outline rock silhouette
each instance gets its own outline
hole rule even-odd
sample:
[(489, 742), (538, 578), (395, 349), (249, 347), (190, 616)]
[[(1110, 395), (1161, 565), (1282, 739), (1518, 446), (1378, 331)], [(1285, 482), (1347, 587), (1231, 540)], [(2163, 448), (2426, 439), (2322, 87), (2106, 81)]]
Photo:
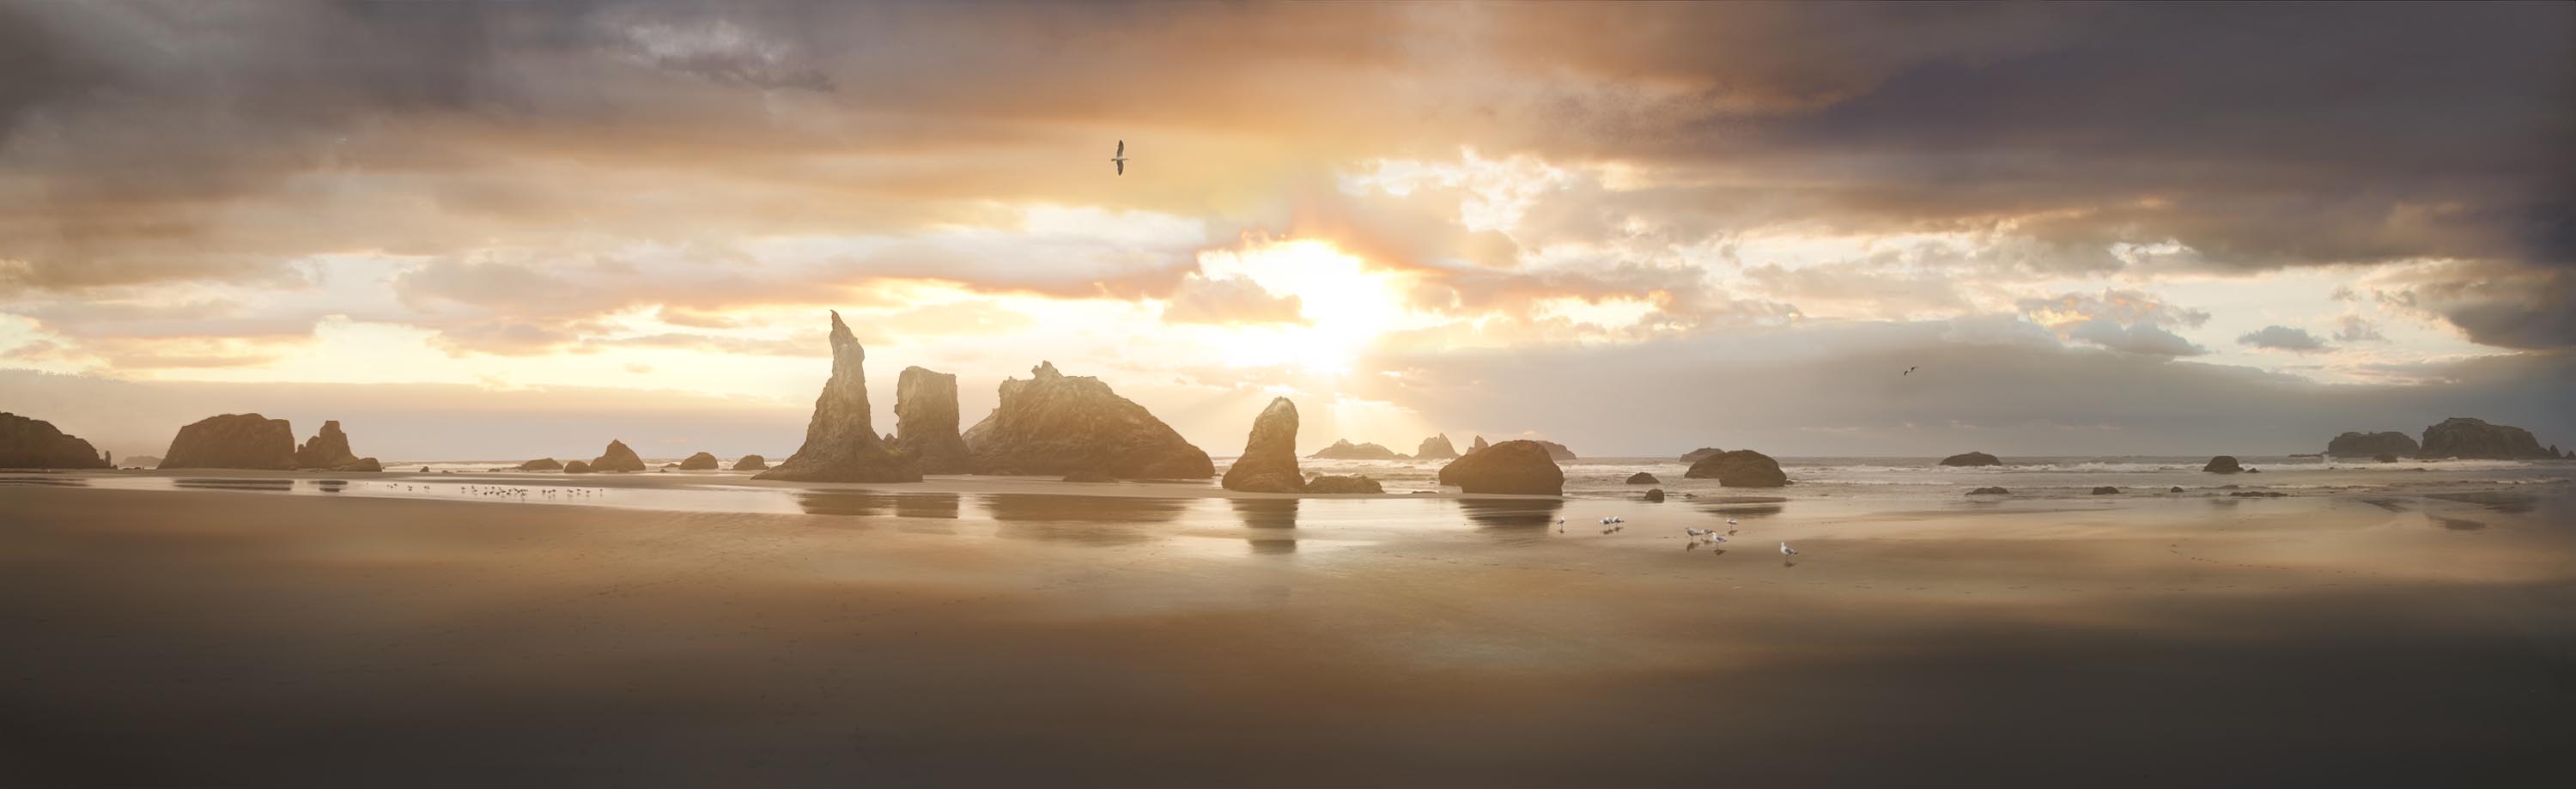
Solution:
[(1401, 459), (1403, 456), (1386, 447), (1374, 443), (1354, 444), (1346, 439), (1342, 439), (1308, 457), (1316, 459), (1368, 460), (1384, 460)]
[(43, 469), (93, 469), (114, 467), (110, 459), (84, 440), (62, 433), (49, 422), (0, 411), (0, 468)]
[(1364, 475), (1322, 475), (1307, 482), (1303, 492), (1310, 494), (1376, 494), (1384, 492), (1381, 484)]
[(1087, 471), (1122, 479), (1206, 479), (1216, 474), (1207, 453), (1192, 445), (1140, 405), (1119, 396), (1095, 377), (1062, 375), (1050, 362), (1032, 368), (1032, 379), (1006, 379), (999, 387), (1000, 403), (991, 414), (963, 435), (976, 469), (989, 474), (1056, 475)]
[(1635, 485), (1648, 485), (1659, 484), (1660, 480), (1652, 474), (1645, 472), (1636, 472), (1626, 479), (1624, 484)]
[(1472, 444), (1468, 452), (1470, 453), (1488, 448), (1490, 444), (1480, 435), (1474, 437)]
[(1972, 451), (1965, 453), (1949, 456), (1939, 462), (1940, 466), (1977, 467), (2001, 465), (2001, 461), (1993, 455)]
[(636, 453), (620, 440), (612, 440), (605, 448), (602, 455), (588, 462), (589, 470), (595, 472), (637, 472), (646, 471), (647, 467)]
[(592, 469), (587, 462), (579, 460), (573, 460), (564, 464), (562, 468), (563, 473), (570, 474), (574, 474), (591, 473)]
[(1541, 440), (1532, 440), (1547, 451), (1551, 459), (1557, 462), (1566, 462), (1579, 459), (1572, 451), (1560, 443)]
[(213, 416), (181, 428), (158, 467), (166, 469), (225, 469), (292, 470), (296, 468), (295, 445), (291, 426), (287, 420), (274, 420), (252, 413)]
[(707, 452), (698, 452), (681, 461), (677, 466), (680, 470), (716, 470), (722, 465), (718, 458)]
[(2121, 492), (2117, 487), (2109, 486), (2098, 486), (2091, 489), (2091, 495), (2114, 495)]
[(1724, 450), (1712, 447), (1704, 447), (1682, 454), (1679, 459), (1685, 463), (1695, 463), (1700, 460), (1716, 455), (1723, 454)]
[(2518, 427), (2490, 424), (2480, 419), (2453, 417), (2425, 429), (2421, 448), (2416, 457), (2428, 459), (2452, 458), (2469, 459), (2537, 459), (2549, 456), (2530, 432)]
[(548, 457), (527, 461), (519, 465), (517, 469), (523, 471), (554, 471), (563, 469), (566, 465), (552, 458)]
[(1651, 488), (1643, 494), (1644, 501), (1652, 503), (1659, 503), (1665, 500), (1666, 496), (1665, 492), (1659, 488)]
[(763, 456), (756, 454), (742, 456), (732, 467), (732, 470), (741, 471), (750, 471), (767, 470), (769, 466)]
[(2009, 490), (2002, 487), (1982, 487), (1969, 491), (1968, 495), (2009, 495)]
[(1685, 474), (1686, 478), (1714, 478), (1725, 487), (1779, 487), (1790, 483), (1774, 458), (1750, 450), (1735, 450), (1704, 458), (1693, 464)]
[(2415, 439), (2402, 432), (2388, 431), (2376, 433), (2345, 432), (2331, 439), (2324, 453), (2329, 456), (2355, 458), (2383, 455), (2412, 456), (2421, 448)]
[(1422, 441), (1413, 455), (1414, 459), (1422, 460), (1433, 459), (1454, 459), (1460, 455), (1444, 433), (1427, 438)]
[(365, 472), (381, 471), (382, 467), (377, 459), (370, 457), (357, 457), (351, 449), (348, 437), (336, 420), (327, 420), (315, 436), (295, 451), (296, 467), (306, 470)]
[(1564, 474), (1545, 448), (1536, 442), (1525, 440), (1512, 440), (1474, 450), (1443, 467), (1437, 476), (1441, 485), (1454, 485), (1469, 493), (1562, 495)]
[(960, 434), (957, 376), (914, 366), (906, 368), (899, 374), (896, 405), (897, 431), (892, 446), (896, 451), (912, 453), (924, 474), (967, 474), (973, 472), (971, 457)]
[(2244, 470), (2235, 457), (2222, 455), (2213, 457), (2204, 467), (2203, 472), (2229, 474), (2238, 473)]
[(1221, 487), (1230, 490), (1253, 492), (1295, 492), (1305, 489), (1307, 483), (1298, 467), (1294, 449), (1299, 423), (1298, 413), (1292, 401), (1282, 397), (1273, 399), (1253, 420), (1242, 455), (1229, 467), (1221, 480)]
[(835, 310), (830, 315), (831, 373), (817, 398), (803, 444), (796, 453), (774, 467), (758, 474), (755, 479), (834, 482), (918, 482), (923, 474), (915, 459), (889, 448), (873, 428), (864, 374), (864, 350)]

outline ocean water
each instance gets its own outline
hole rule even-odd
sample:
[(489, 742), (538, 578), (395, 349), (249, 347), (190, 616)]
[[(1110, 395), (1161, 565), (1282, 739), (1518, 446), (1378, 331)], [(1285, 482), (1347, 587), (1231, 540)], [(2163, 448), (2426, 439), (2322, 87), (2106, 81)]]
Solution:
[[(1684, 479), (1688, 465), (1675, 458), (1584, 458), (1559, 464), (1567, 476), (1566, 494), (1577, 498), (1633, 497), (1654, 486), (1672, 495), (1758, 494), (1791, 497), (1923, 498), (1955, 496), (1977, 487), (2002, 486), (2018, 496), (2087, 496), (2095, 486), (2119, 487), (2125, 492), (2161, 492), (2177, 486), (2195, 494), (2219, 490), (2267, 490), (2293, 494), (2309, 492), (2403, 492), (2563, 483), (2576, 478), (2576, 462), (2465, 460), (2379, 462), (2314, 457), (2238, 456), (2243, 466), (2262, 472), (2230, 475), (2203, 472), (2208, 457), (2122, 456), (2074, 457), (2005, 457), (2006, 465), (1979, 468), (1943, 467), (1930, 457), (1791, 457), (1778, 458), (1793, 484), (1787, 488), (1752, 491), (1719, 487), (1714, 480)], [(1309, 459), (1299, 461), (1308, 473), (1365, 475), (1379, 481), (1390, 494), (1442, 490), (1435, 480), (1444, 460), (1361, 461)], [(406, 461), (387, 462), (387, 471), (481, 473), (514, 467), (515, 461)], [(748, 479), (750, 472), (672, 470), (671, 475)], [(1641, 470), (1661, 480), (1655, 485), (1626, 485), (1624, 479)], [(657, 469), (678, 458), (647, 458), (647, 466)], [(1219, 475), (1233, 458), (1217, 458)]]

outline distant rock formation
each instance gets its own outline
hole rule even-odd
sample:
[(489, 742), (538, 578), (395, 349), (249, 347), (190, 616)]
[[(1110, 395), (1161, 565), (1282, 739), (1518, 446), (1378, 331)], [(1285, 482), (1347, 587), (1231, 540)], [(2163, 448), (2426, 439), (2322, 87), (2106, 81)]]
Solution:
[(1981, 452), (1972, 451), (1965, 453), (1949, 456), (1938, 462), (1942, 466), (1976, 467), (2001, 465), (2001, 461), (1992, 455)]
[(1454, 459), (1460, 455), (1444, 433), (1424, 439), (1419, 445), (1412, 458), (1417, 460)]
[(900, 371), (895, 412), (898, 424), (893, 449), (913, 454), (924, 474), (967, 474), (973, 472), (972, 460), (961, 434), (957, 380), (955, 375), (913, 366)]
[(1568, 462), (1578, 459), (1576, 455), (1563, 445), (1552, 441), (1536, 440), (1532, 442), (1539, 445), (1547, 451), (1551, 459), (1557, 462)]
[(1692, 464), (1684, 477), (1693, 479), (1714, 478), (1725, 487), (1781, 487), (1790, 483), (1774, 458), (1749, 450), (1735, 450), (1704, 458)]
[(523, 471), (553, 471), (565, 469), (565, 464), (549, 457), (526, 461), (519, 465), (517, 469)]
[(562, 468), (563, 473), (570, 474), (574, 474), (591, 473), (592, 469), (587, 462), (579, 460), (573, 460), (564, 464)]
[(1029, 380), (1007, 379), (999, 386), (999, 404), (990, 415), (963, 435), (974, 465), (981, 473), (1043, 475), (1091, 471), (1122, 479), (1205, 479), (1216, 475), (1207, 453), (1192, 445), (1140, 405), (1117, 395), (1094, 376), (1064, 376), (1050, 363), (1040, 363)]
[(1346, 439), (1342, 439), (1308, 457), (1317, 459), (1360, 460), (1390, 460), (1403, 458), (1403, 456), (1386, 447), (1373, 443), (1353, 444)]
[(1625, 484), (1634, 485), (1648, 485), (1659, 484), (1660, 480), (1652, 474), (1645, 472), (1638, 472), (1625, 479)]
[(90, 469), (113, 468), (111, 461), (86, 441), (63, 433), (47, 422), (0, 411), (0, 468), (39, 469)]
[(124, 468), (151, 469), (157, 468), (163, 459), (158, 456), (131, 456), (125, 460)]
[(2098, 486), (2091, 489), (2091, 495), (2114, 495), (2121, 492), (2119, 488), (2111, 486)]
[(831, 482), (918, 482), (923, 474), (917, 461), (888, 447), (873, 428), (864, 374), (864, 350), (836, 311), (831, 312), (829, 341), (832, 354), (832, 370), (818, 397), (801, 449), (777, 466), (757, 474), (754, 479)]
[(2001, 487), (1982, 487), (1969, 491), (1968, 495), (2010, 495), (2009, 489)]
[(1562, 495), (1564, 478), (1561, 470), (1542, 445), (1529, 440), (1512, 440), (1474, 450), (1444, 466), (1438, 474), (1439, 484), (1456, 486), (1469, 493)]
[(357, 472), (377, 472), (383, 469), (376, 457), (356, 457), (351, 449), (348, 437), (336, 420), (328, 420), (322, 426), (316, 436), (297, 448), (294, 454), (297, 467), (304, 470), (315, 470)]
[(605, 448), (602, 455), (588, 462), (589, 469), (594, 472), (640, 472), (648, 469), (637, 454), (620, 440), (612, 440)]
[(1300, 419), (1293, 403), (1285, 397), (1275, 398), (1252, 422), (1243, 453), (1227, 470), (1221, 480), (1223, 489), (1250, 492), (1296, 492), (1305, 488), (1306, 484), (1293, 452)]
[(1077, 483), (1111, 483), (1118, 482), (1117, 478), (1106, 473), (1094, 470), (1078, 470), (1061, 478), (1062, 482)]
[(2181, 493), (2185, 492), (2184, 488), (2177, 486), (2171, 486), (2168, 491), (2170, 493)]
[(742, 457), (732, 466), (732, 470), (739, 471), (752, 471), (767, 470), (769, 466), (763, 456), (756, 454), (750, 454)]
[(2389, 431), (2376, 433), (2345, 432), (2332, 439), (2323, 454), (2327, 456), (2352, 458), (2369, 457), (2384, 454), (2400, 456), (2410, 456), (2416, 454), (2420, 448), (2416, 440), (2402, 432)]
[(182, 427), (158, 467), (166, 469), (227, 469), (292, 470), (297, 467), (295, 456), (296, 445), (289, 421), (268, 419), (256, 413), (219, 415)]
[(2229, 474), (2238, 473), (2244, 470), (2235, 457), (2222, 455), (2213, 457), (2204, 467), (2203, 472)]
[(1659, 503), (1664, 501), (1666, 497), (1665, 492), (1660, 488), (1654, 488), (1646, 491), (1643, 497), (1645, 501), (1652, 503)]
[(1722, 449), (1711, 447), (1703, 447), (1681, 455), (1679, 459), (1685, 463), (1695, 463), (1703, 459), (1725, 453)]
[(2490, 424), (2479, 419), (2454, 417), (2425, 429), (2421, 447), (2415, 456), (2426, 459), (2454, 458), (2467, 459), (2536, 459), (2548, 457), (2531, 432), (2517, 427)]
[(1470, 453), (1488, 448), (1490, 444), (1480, 435), (1474, 437), (1472, 444), (1468, 452)]
[(1380, 483), (1364, 475), (1349, 475), (1345, 476), (1323, 475), (1306, 482), (1304, 492), (1310, 494), (1378, 494), (1384, 492)]
[(686, 458), (676, 466), (681, 470), (715, 470), (721, 467), (721, 461), (715, 456), (710, 453), (701, 451)]

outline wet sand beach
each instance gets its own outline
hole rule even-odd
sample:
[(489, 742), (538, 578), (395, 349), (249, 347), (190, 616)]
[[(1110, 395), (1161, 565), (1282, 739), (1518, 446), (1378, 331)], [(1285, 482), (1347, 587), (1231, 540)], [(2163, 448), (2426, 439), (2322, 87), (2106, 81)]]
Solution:
[[(1990, 785), (2553, 785), (2576, 778), (2563, 749), (2576, 735), (2576, 509), (2567, 486), (2254, 499), (2208, 495), (1998, 501), (1711, 496), (1652, 505), (1617, 499), (1223, 497), (1184, 487), (1060, 485), (688, 489), (665, 474), (542, 482), (598, 492), (566, 504), (372, 489), (430, 483), (394, 474), (326, 491), (312, 475), (192, 474), (188, 486), (100, 474), (19, 476), (0, 491), (0, 784), (39, 785), (896, 784), (1247, 785)], [(1681, 535), (1731, 518), (1738, 533), (1722, 552)]]

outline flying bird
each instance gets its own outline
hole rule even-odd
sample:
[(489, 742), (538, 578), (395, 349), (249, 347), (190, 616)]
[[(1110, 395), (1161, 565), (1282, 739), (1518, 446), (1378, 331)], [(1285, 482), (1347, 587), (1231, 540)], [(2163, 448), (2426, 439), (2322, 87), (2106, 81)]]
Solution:
[(1124, 162), (1128, 160), (1124, 155), (1124, 146), (1123, 139), (1118, 141), (1115, 156), (1111, 159), (1117, 168), (1117, 174), (1123, 175), (1123, 170)]

